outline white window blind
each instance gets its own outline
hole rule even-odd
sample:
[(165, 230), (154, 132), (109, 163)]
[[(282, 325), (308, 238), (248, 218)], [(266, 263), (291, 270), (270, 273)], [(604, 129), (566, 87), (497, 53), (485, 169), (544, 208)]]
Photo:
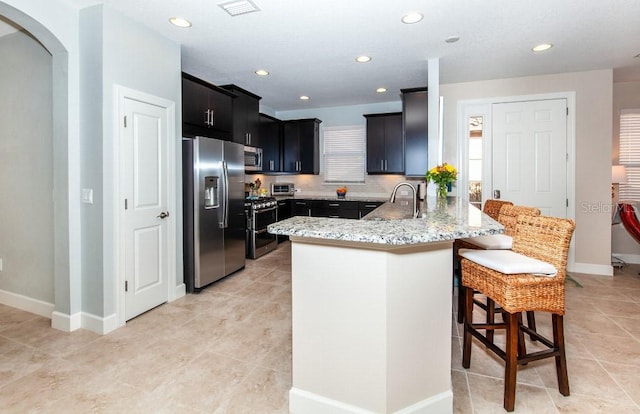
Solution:
[(323, 148), (324, 170), (324, 182), (348, 183), (346, 182), (363, 183), (365, 178), (365, 152), (366, 148), (365, 133), (365, 128), (362, 126), (348, 126), (344, 127), (327, 127), (323, 129)]
[(627, 178), (627, 183), (620, 185), (620, 200), (640, 200), (640, 109), (623, 109), (620, 114), (620, 149), (619, 160), (620, 164), (626, 166)]

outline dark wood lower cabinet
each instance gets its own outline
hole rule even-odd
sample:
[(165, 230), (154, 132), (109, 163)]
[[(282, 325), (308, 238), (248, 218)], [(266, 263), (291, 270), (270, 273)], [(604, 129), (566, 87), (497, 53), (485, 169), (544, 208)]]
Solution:
[(334, 201), (322, 200), (316, 200), (314, 203), (314, 208), (312, 211), (312, 216), (317, 217), (342, 218), (351, 219), (359, 219), (358, 208), (358, 202), (354, 201), (344, 201), (338, 200)]
[[(289, 199), (290, 216), (300, 216), (323, 217), (333, 218), (360, 219), (384, 203), (381, 201), (370, 201), (332, 200), (295, 199)], [(279, 220), (284, 218), (279, 215)]]

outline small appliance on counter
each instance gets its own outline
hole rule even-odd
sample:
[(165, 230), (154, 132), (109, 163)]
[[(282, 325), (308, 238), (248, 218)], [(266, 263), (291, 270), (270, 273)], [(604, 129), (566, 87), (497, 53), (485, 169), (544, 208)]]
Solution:
[(271, 183), (271, 196), (293, 196), (295, 193), (295, 187), (293, 183)]

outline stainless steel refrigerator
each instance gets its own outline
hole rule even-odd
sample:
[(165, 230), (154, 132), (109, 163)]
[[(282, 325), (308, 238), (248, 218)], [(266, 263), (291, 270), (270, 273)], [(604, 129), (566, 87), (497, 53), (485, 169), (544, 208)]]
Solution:
[(182, 144), (183, 154), (184, 258), (185, 283), (188, 292), (192, 292), (245, 267), (245, 239), (246, 219), (244, 209), (244, 147), (239, 144), (206, 137), (183, 138)]

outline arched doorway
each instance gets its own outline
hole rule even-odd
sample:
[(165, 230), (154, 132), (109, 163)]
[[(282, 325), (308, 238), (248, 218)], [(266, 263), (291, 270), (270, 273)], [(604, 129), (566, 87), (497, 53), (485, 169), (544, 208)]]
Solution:
[[(53, 227), (53, 258), (54, 312), (50, 315), (53, 327), (64, 330), (72, 330), (80, 326), (72, 322), (72, 315), (80, 313), (80, 276), (79, 223), (79, 213), (76, 201), (78, 197), (68, 190), (77, 186), (72, 183), (78, 180), (79, 160), (77, 87), (70, 86), (71, 73), (78, 73), (69, 64), (70, 51), (48, 27), (55, 24), (56, 15), (42, 10), (42, 3), (31, 1), (21, 1), (19, 6), (14, 7), (5, 2), (0, 2), (0, 15), (26, 29), (51, 54), (52, 98), (51, 105), (52, 138)], [(59, 8), (60, 4), (49, 4), (43, 7)], [(30, 16), (36, 14), (44, 17), (39, 21)], [(68, 30), (77, 32), (77, 26)]]

